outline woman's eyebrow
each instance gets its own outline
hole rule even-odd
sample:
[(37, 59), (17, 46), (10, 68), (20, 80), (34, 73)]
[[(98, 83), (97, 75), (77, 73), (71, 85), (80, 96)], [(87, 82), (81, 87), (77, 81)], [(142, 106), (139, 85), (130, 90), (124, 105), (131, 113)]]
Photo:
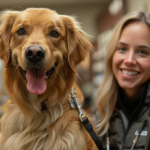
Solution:
[(139, 45), (138, 47), (142, 48), (146, 48), (150, 50), (150, 47), (149, 47), (145, 45)]
[(118, 44), (127, 45), (125, 46), (129, 45), (123, 42), (119, 42)]

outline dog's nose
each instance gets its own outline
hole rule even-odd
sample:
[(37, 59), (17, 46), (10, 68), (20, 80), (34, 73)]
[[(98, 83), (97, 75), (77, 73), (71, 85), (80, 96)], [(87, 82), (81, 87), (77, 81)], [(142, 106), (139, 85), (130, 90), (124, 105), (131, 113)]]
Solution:
[(35, 63), (36, 63), (42, 60), (42, 58), (43, 60), (45, 56), (45, 52), (44, 49), (40, 46), (36, 45), (32, 45), (28, 47), (25, 51), (25, 56), (30, 62)]

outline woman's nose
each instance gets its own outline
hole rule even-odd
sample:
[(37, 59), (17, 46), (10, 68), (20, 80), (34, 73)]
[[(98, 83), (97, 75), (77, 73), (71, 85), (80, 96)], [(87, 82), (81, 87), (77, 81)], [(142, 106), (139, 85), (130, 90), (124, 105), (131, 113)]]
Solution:
[(130, 51), (132, 52), (128, 52), (125, 57), (124, 62), (125, 63), (131, 65), (135, 65), (136, 64), (136, 60), (134, 52)]

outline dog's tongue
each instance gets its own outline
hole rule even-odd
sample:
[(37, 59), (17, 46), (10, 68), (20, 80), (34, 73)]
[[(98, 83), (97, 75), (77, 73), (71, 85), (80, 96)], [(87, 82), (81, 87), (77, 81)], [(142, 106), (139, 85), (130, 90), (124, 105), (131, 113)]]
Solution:
[(47, 87), (45, 80), (45, 78), (47, 78), (46, 74), (45, 74), (44, 70), (37, 69), (35, 68), (31, 68), (33, 69), (28, 69), (26, 74), (27, 84), (27, 88), (29, 92), (33, 94), (37, 94), (39, 95), (45, 92), (45, 91)]

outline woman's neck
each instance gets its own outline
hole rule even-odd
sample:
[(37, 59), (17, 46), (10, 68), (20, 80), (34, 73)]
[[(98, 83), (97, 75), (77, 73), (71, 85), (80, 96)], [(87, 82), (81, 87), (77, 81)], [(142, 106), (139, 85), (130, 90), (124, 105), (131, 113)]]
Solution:
[(136, 89), (138, 88), (134, 89), (130, 90), (131, 89), (122, 89), (123, 94), (125, 98), (132, 100), (136, 99), (140, 96), (141, 86), (140, 88)]

